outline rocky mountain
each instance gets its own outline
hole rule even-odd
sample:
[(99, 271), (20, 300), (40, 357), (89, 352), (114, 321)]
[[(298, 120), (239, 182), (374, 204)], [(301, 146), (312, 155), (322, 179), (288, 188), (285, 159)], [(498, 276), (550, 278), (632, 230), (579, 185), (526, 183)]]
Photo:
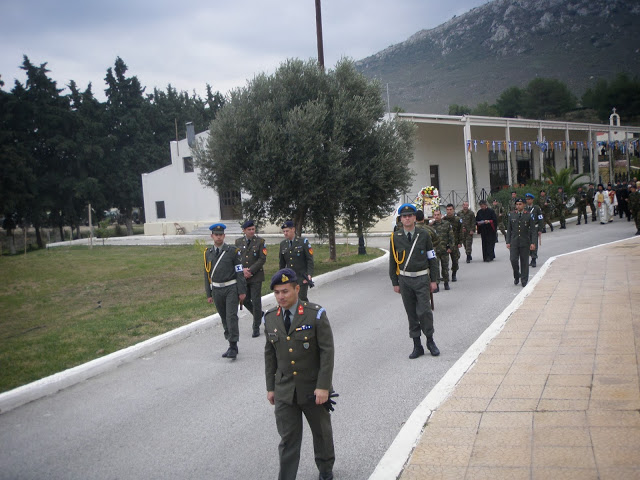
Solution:
[(554, 78), (564, 81), (578, 98), (599, 79), (612, 79), (621, 71), (640, 76), (640, 0), (493, 0), (430, 30), (422, 30), (403, 42), (357, 62), (357, 66), (367, 77), (379, 79), (386, 96), (387, 83), (391, 108), (398, 106), (411, 113), (447, 113), (449, 104), (464, 104), (472, 107), (482, 102), (494, 103), (498, 96), (509, 86), (525, 87), (535, 77)]

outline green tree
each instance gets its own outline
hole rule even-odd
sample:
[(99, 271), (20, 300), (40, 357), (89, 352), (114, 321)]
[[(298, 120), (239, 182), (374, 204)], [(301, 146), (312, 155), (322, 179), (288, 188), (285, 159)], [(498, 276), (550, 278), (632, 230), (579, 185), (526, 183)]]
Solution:
[(472, 109), (466, 105), (450, 104), (449, 107), (448, 114), (451, 115), (466, 115), (470, 114)]
[(514, 118), (523, 112), (523, 101), (525, 94), (523, 90), (515, 86), (512, 86), (501, 93), (496, 102), (496, 106), (499, 116)]
[(620, 72), (610, 84), (605, 80), (599, 80), (593, 89), (588, 89), (582, 97), (582, 102), (584, 107), (595, 109), (599, 118), (604, 122), (608, 123), (612, 108), (616, 107), (617, 113), (625, 120), (624, 124), (640, 120), (640, 79), (637, 77), (631, 78), (627, 75)]
[(558, 80), (554, 79), (537, 78), (531, 81), (526, 88), (522, 106), (523, 108), (523, 116), (530, 118), (541, 119), (549, 117), (557, 117), (576, 108), (576, 100), (566, 85)]
[(573, 174), (573, 170), (570, 168), (564, 168), (560, 170), (557, 170), (553, 167), (549, 167), (549, 169), (543, 173), (543, 177), (553, 185), (548, 191), (554, 192), (558, 187), (562, 187), (564, 192), (569, 196), (573, 195), (577, 192), (577, 188), (583, 185), (584, 181), (589, 178), (587, 174)]

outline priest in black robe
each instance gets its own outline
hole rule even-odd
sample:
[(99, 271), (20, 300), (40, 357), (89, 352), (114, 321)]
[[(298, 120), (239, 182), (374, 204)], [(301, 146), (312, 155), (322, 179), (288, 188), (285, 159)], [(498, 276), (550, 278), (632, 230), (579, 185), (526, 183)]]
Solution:
[(476, 216), (477, 230), (481, 237), (482, 241), (483, 261), (488, 262), (492, 261), (495, 257), (495, 244), (497, 240), (497, 217), (493, 209), (489, 208), (486, 200), (482, 200), (479, 202), (480, 208)]

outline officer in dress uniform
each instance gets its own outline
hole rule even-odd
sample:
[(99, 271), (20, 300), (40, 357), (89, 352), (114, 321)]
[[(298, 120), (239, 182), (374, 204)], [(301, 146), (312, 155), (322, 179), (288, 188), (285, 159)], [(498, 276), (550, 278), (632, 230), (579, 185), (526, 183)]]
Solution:
[(508, 219), (506, 245), (510, 252), (510, 258), (513, 270), (514, 280), (514, 286), (521, 282), (524, 288), (528, 282), (529, 259), (530, 251), (535, 250), (535, 238), (537, 234), (537, 230), (534, 220), (530, 214), (524, 210), (524, 201), (521, 197), (516, 200), (516, 212), (510, 212)]
[(244, 304), (253, 315), (252, 336), (255, 338), (260, 336), (259, 328), (261, 323), (263, 314), (262, 310), (261, 295), (262, 283), (264, 280), (264, 272), (263, 267), (266, 261), (267, 255), (267, 250), (264, 239), (255, 234), (256, 228), (253, 220), (246, 220), (242, 226), (244, 237), (237, 239), (235, 243), (243, 268), (243, 274), (246, 280), (247, 286), (247, 295)]
[(440, 352), (433, 339), (433, 315), (429, 300), (429, 293), (436, 290), (437, 285), (430, 272), (437, 272), (438, 265), (430, 236), (425, 230), (415, 226), (417, 208), (409, 203), (401, 205), (398, 211), (401, 216), (403, 228), (391, 234), (389, 265), (389, 275), (395, 292), (401, 294), (404, 307), (408, 316), (409, 328), (409, 334), (414, 343), (414, 349), (408, 358), (415, 359), (424, 354), (424, 349), (421, 344), (421, 331), (427, 338), (427, 346), (432, 356), (438, 356)]
[(540, 206), (534, 203), (534, 194), (528, 193), (525, 195), (526, 199), (526, 203), (525, 210), (533, 216), (536, 227), (535, 249), (530, 252), (531, 259), (530, 266), (535, 268), (537, 266), (538, 250), (539, 243), (544, 225), (544, 218)]
[(230, 343), (228, 349), (221, 357), (236, 359), (238, 352), (237, 343), (239, 339), (238, 318), (237, 312), (239, 303), (244, 301), (246, 294), (246, 283), (237, 249), (224, 243), (226, 226), (220, 222), (209, 226), (214, 245), (204, 251), (204, 285), (208, 303), (214, 303), (222, 321), (225, 339)]
[(280, 269), (287, 267), (295, 271), (300, 287), (299, 298), (304, 301), (308, 301), (308, 290), (310, 286), (313, 286), (312, 277), (314, 270), (313, 250), (308, 239), (300, 237), (296, 237), (296, 230), (293, 221), (287, 219), (281, 227), (285, 238), (280, 244), (279, 265)]
[(333, 467), (335, 458), (330, 411), (331, 405), (332, 379), (334, 363), (334, 347), (332, 331), (324, 308), (299, 299), (300, 286), (292, 269), (285, 268), (278, 271), (271, 279), (271, 287), (278, 305), (265, 313), (265, 368), (267, 399), (275, 407), (276, 425), (281, 438), (279, 446), (280, 469), (278, 479), (283, 480), (292, 480), (296, 478), (299, 461), (303, 431), (302, 414), (306, 418), (312, 433), (316, 465), (320, 473), (319, 480), (333, 480)]

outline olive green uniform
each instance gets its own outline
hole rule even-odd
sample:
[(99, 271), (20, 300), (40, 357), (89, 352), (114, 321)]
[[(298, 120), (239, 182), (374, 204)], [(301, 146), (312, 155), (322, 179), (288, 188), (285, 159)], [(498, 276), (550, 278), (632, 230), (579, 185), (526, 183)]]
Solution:
[(262, 307), (261, 296), (262, 284), (265, 276), (263, 268), (267, 257), (266, 241), (255, 234), (250, 240), (245, 237), (240, 238), (235, 241), (235, 245), (238, 250), (238, 255), (241, 261), (243, 268), (248, 268), (253, 276), (246, 279), (247, 289), (247, 295), (245, 299), (244, 304), (252, 314), (253, 318), (253, 326), (254, 330), (259, 328), (262, 320)]
[(288, 333), (285, 328), (284, 313), (280, 307), (275, 307), (265, 312), (265, 365), (266, 387), (268, 392), (274, 392), (276, 425), (281, 438), (279, 446), (280, 470), (278, 479), (284, 480), (295, 479), (298, 468), (303, 431), (302, 414), (306, 418), (312, 433), (316, 465), (321, 473), (331, 472), (335, 459), (331, 419), (330, 413), (321, 405), (316, 405), (312, 397), (315, 389), (332, 390), (332, 379), (334, 363), (334, 345), (332, 331), (324, 308), (304, 301), (300, 301), (292, 307), (291, 324)]
[(509, 212), (507, 212), (507, 214), (513, 212), (517, 212), (516, 203), (517, 198), (511, 197), (509, 201)]
[(533, 217), (526, 210), (521, 213), (509, 213), (508, 219), (506, 243), (510, 246), (510, 259), (515, 280), (521, 280), (523, 286), (528, 283), (529, 269), (529, 259), (530, 245), (535, 243), (535, 237), (537, 237), (537, 229)]
[[(440, 240), (436, 231), (431, 225), (425, 223), (423, 224), (416, 224), (416, 228), (422, 228), (428, 232), (430, 236), (433, 246), (434, 251), (437, 251), (440, 243)], [(433, 281), (439, 283), (440, 281), (439, 273), (436, 268), (436, 271), (432, 272), (433, 276)]]
[(584, 216), (585, 225), (587, 222), (587, 193), (581, 190), (577, 191), (575, 196), (578, 213), (578, 217), (577, 224), (580, 225), (582, 216)]
[(631, 218), (633, 218), (637, 229), (637, 233), (640, 232), (640, 192), (636, 191), (629, 194), (628, 200), (629, 208), (631, 214)]
[(452, 227), (450, 222), (442, 220), (438, 221), (434, 221), (431, 226), (435, 229), (439, 240), (439, 245), (434, 249), (436, 253), (436, 257), (441, 269), (439, 277), (447, 284), (449, 281), (449, 253), (447, 250), (451, 249), (454, 244), (455, 240)]
[[(451, 259), (451, 270), (454, 275), (459, 269), (459, 265), (460, 251), (457, 245), (461, 245), (462, 227), (462, 219), (455, 215), (449, 216), (445, 216), (442, 218), (450, 223), (453, 231), (454, 239), (454, 243), (451, 247), (451, 253), (449, 254)], [(436, 246), (434, 244), (434, 248), (437, 252)]]
[(423, 229), (416, 227), (410, 241), (404, 229), (394, 232), (391, 237), (391, 241), (389, 261), (389, 275), (393, 286), (399, 286), (404, 307), (408, 317), (409, 329), (409, 337), (414, 338), (419, 338), (422, 331), (428, 338), (434, 334), (433, 315), (429, 301), (430, 293), (430, 283), (436, 281), (431, 273), (438, 271), (438, 264), (430, 235)]
[(212, 299), (220, 316), (223, 327), (225, 339), (231, 342), (238, 342), (239, 337), (238, 320), (238, 313), (239, 295), (246, 294), (246, 284), (237, 249), (223, 242), (217, 253), (215, 246), (209, 248), (205, 251), (204, 258), (205, 265), (204, 272), (204, 286), (207, 297)]
[(595, 193), (595, 189), (590, 187), (587, 191), (587, 202), (590, 208), (591, 212), (592, 221), (596, 222), (597, 216), (597, 211), (594, 202)]
[(541, 209), (543, 216), (543, 223), (542, 221), (543, 231), (544, 231), (547, 224), (553, 232), (553, 228), (551, 220), (552, 214), (552, 206), (551, 201), (545, 194), (544, 198), (543, 196), (538, 197), (537, 202), (538, 205)]
[(560, 228), (566, 228), (566, 219), (565, 221), (566, 213), (566, 208), (567, 196), (565, 192), (559, 192), (554, 195), (555, 212), (559, 219), (560, 224)]
[(286, 239), (280, 243), (279, 264), (279, 269), (286, 268), (290, 268), (295, 271), (300, 287), (299, 298), (304, 301), (308, 301), (308, 292), (309, 284), (303, 282), (309, 276), (313, 276), (314, 270), (314, 265), (313, 250), (307, 238), (297, 237), (290, 241)]
[(466, 213), (462, 210), (457, 213), (458, 217), (462, 219), (462, 232), (461, 239), (464, 246), (466, 255), (470, 257), (472, 253), (473, 237), (473, 233), (475, 232), (476, 224), (476, 216), (474, 212), (469, 208)]
[(538, 205), (534, 204), (532, 206), (526, 205), (524, 210), (528, 212), (533, 218), (535, 223), (536, 228), (535, 243), (535, 250), (529, 252), (532, 259), (538, 259), (538, 232), (542, 232), (544, 225), (544, 217), (541, 209)]

